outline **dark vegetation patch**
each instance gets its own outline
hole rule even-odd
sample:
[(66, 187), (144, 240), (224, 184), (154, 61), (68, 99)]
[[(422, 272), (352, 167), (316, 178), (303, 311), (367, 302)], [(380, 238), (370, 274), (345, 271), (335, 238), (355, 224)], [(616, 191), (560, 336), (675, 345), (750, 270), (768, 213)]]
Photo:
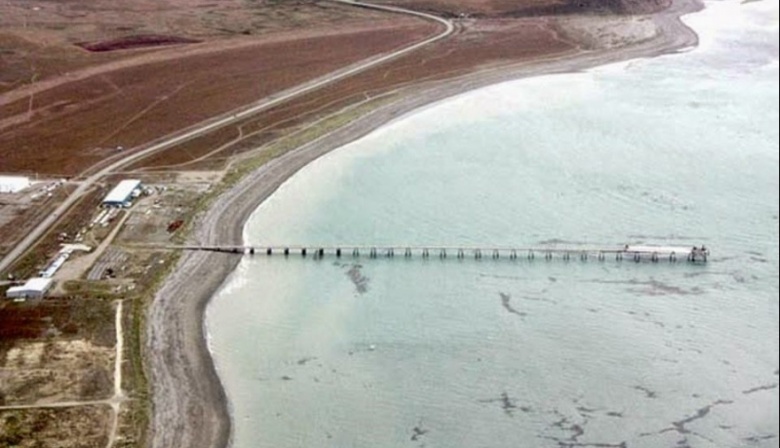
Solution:
[(142, 48), (169, 45), (199, 43), (203, 41), (176, 36), (160, 35), (135, 35), (133, 36), (128, 36), (115, 39), (91, 42), (82, 42), (76, 43), (76, 45), (90, 52), (104, 52)]
[(112, 303), (108, 301), (92, 299), (72, 298), (68, 299), (50, 299), (18, 303), (7, 301), (0, 303), (0, 354), (5, 353), (17, 339), (43, 339), (53, 336), (60, 336), (68, 338), (85, 338), (100, 346), (113, 346), (115, 342), (114, 311)]

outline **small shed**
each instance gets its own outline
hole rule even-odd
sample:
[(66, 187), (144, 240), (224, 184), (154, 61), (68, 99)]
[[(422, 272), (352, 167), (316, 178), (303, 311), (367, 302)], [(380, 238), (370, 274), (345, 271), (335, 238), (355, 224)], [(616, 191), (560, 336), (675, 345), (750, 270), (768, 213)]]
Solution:
[(141, 180), (127, 179), (119, 182), (108, 194), (104, 199), (102, 203), (103, 207), (125, 207), (130, 205), (130, 202), (141, 188)]
[(6, 297), (11, 298), (38, 298), (43, 297), (53, 284), (53, 280), (49, 278), (43, 278), (38, 277), (27, 280), (25, 284), (21, 286), (16, 286), (9, 288), (6, 292)]

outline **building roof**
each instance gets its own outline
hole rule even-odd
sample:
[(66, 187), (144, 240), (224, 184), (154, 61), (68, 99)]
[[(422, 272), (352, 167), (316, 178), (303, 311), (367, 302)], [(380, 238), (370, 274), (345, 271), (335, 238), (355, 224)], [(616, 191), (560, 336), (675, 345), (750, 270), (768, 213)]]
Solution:
[(123, 203), (129, 200), (134, 190), (141, 186), (141, 180), (127, 179), (129, 180), (123, 180), (113, 188), (103, 200), (104, 203)]
[(31, 183), (28, 177), (20, 176), (0, 176), (0, 192), (7, 193), (14, 193), (23, 190), (32, 184)]
[(67, 260), (70, 256), (72, 252), (60, 252), (57, 257), (53, 260), (51, 264), (47, 266), (44, 270), (40, 271), (39, 272), (40, 277), (48, 279), (54, 275), (61, 267)]
[(32, 278), (27, 280), (24, 285), (11, 287), (6, 292), (6, 296), (12, 296), (19, 293), (26, 294), (43, 295), (50, 287), (53, 280), (49, 278)]
[(36, 278), (31, 278), (25, 283), (23, 287), (28, 290), (44, 292), (50, 287), (53, 280), (50, 278), (46, 278), (34, 277)]

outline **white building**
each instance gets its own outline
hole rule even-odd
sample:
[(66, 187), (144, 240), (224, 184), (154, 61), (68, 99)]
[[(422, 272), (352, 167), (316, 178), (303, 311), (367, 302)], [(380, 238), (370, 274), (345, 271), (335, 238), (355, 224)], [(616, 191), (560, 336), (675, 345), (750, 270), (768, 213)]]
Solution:
[(39, 276), (42, 278), (51, 278), (68, 259), (72, 252), (60, 252), (51, 264), (50, 264), (43, 270), (39, 271)]
[(20, 176), (0, 176), (0, 193), (15, 193), (24, 190), (32, 184), (28, 177)]
[(52, 286), (53, 280), (49, 278), (30, 278), (24, 285), (11, 287), (6, 292), (6, 297), (11, 298), (38, 298), (43, 297)]
[(123, 180), (113, 188), (103, 200), (102, 205), (106, 207), (126, 207), (130, 205), (133, 198), (138, 195), (141, 189), (141, 180)]

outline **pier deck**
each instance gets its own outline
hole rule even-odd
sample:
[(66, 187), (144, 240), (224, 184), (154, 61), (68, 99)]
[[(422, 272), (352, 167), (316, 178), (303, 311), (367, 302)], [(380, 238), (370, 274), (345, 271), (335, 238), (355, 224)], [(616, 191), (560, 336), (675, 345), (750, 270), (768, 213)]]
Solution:
[(252, 255), (319, 257), (331, 256), (339, 258), (346, 257), (393, 258), (391, 257), (446, 258), (451, 257), (461, 259), (470, 258), (517, 259), (522, 258), (551, 260), (555, 258), (566, 260), (578, 259), (582, 260), (595, 259), (601, 261), (608, 259), (658, 262), (659, 261), (671, 261), (706, 262), (710, 251), (703, 246), (671, 246), (629, 245), (599, 248), (593, 247), (510, 247), (506, 246), (486, 247), (435, 245), (423, 246), (401, 245), (379, 245), (375, 246), (359, 245), (293, 245), (213, 246), (182, 245), (165, 247), (174, 250), (197, 250)]

